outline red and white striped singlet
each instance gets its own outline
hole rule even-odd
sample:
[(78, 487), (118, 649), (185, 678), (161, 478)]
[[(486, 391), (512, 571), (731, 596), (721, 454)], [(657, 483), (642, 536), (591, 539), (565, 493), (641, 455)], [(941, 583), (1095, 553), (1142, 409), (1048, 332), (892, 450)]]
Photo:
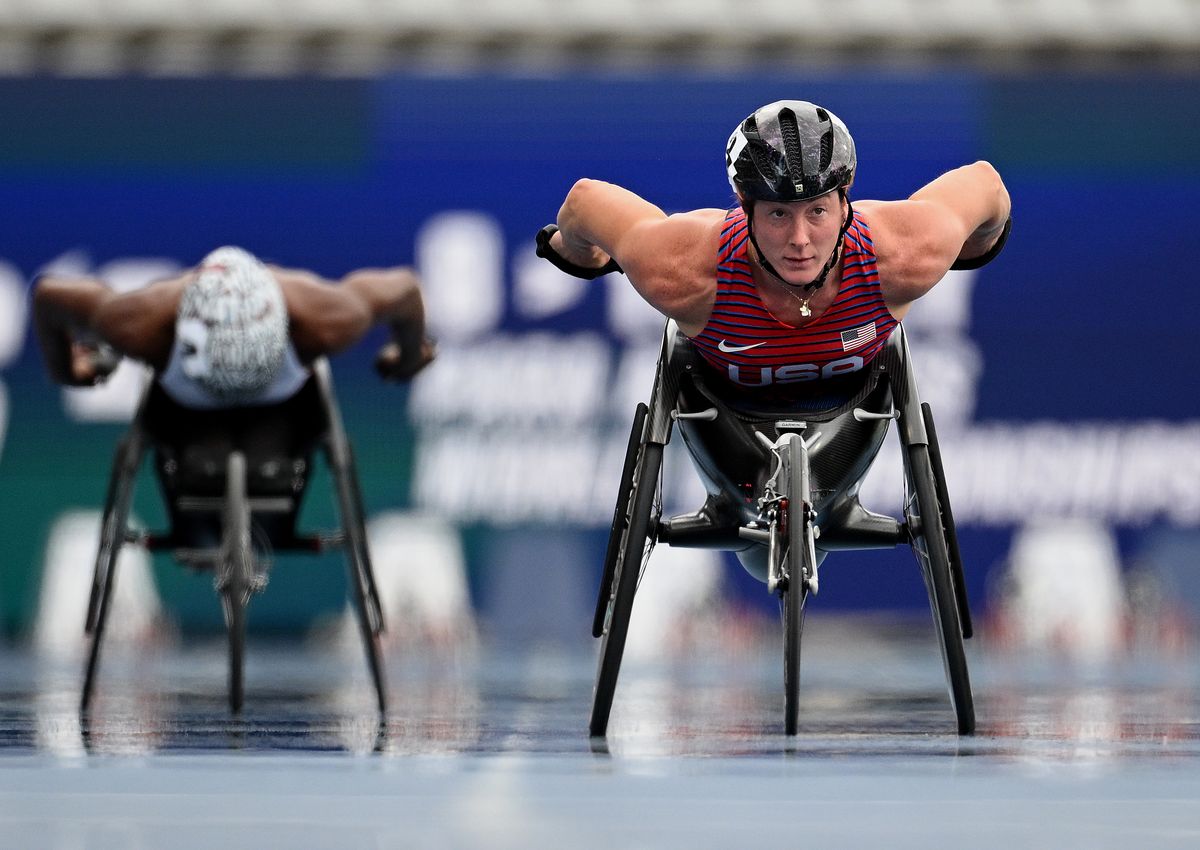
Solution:
[(781, 322), (764, 305), (753, 282), (750, 269), (748, 228), (744, 211), (738, 208), (727, 213), (721, 239), (717, 273), (717, 291), (713, 311), (705, 328), (692, 340), (705, 360), (737, 386), (752, 390), (759, 388), (773, 390), (772, 396), (787, 388), (802, 390), (802, 383), (834, 378), (860, 370), (876, 356), (898, 323), (888, 310), (881, 292), (869, 227), (863, 216), (856, 212), (843, 240), (842, 284), (834, 302), (818, 319), (800, 328)]

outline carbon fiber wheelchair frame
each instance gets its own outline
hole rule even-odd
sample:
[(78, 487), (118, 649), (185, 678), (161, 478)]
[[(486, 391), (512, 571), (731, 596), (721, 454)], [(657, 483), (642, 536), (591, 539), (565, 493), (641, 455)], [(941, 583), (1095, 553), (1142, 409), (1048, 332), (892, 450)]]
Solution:
[[(320, 446), (333, 478), (341, 528), (335, 532), (301, 535), (294, 528), (306, 482), (307, 458), (294, 458), (278, 477), (281, 484), (263, 493), (255, 492), (255, 475), (249, 474), (246, 454), (236, 448), (229, 452), (223, 467), (210, 470), (216, 487), (163, 489), (173, 521), (170, 530), (160, 534), (135, 531), (128, 523), (137, 474), (148, 449), (162, 451), (149, 423), (151, 408), (157, 403), (152, 382), (144, 393), (133, 421), (117, 446), (102, 517), (101, 533), (85, 627), (89, 642), (80, 709), (86, 712), (93, 694), (99, 654), (108, 616), (118, 554), (125, 543), (135, 543), (154, 551), (170, 550), (178, 561), (194, 568), (213, 571), (215, 588), (220, 596), (228, 638), (230, 709), (236, 713), (243, 707), (246, 610), (250, 597), (266, 585), (266, 569), (256, 550), (264, 544), (277, 551), (318, 553), (337, 546), (346, 550), (350, 583), (380, 713), (387, 709), (380, 641), (384, 621), (367, 548), (362, 501), (351, 447), (344, 429), (327, 360), (315, 361), (307, 390), (313, 397), (316, 444)], [(219, 541), (199, 546), (177, 527), (181, 519), (210, 523), (219, 529)]]
[[(910, 545), (924, 576), (960, 736), (974, 733), (975, 715), (963, 641), (972, 631), (961, 560), (930, 406), (920, 401), (903, 328), (897, 328), (884, 349), (837, 402), (771, 412), (731, 406), (704, 383), (704, 364), (673, 322), (668, 322), (649, 405), (638, 404), (628, 444), (593, 624), (593, 635), (602, 641), (590, 725), (592, 736), (605, 736), (637, 586), (650, 551), (657, 541), (673, 546), (744, 551), (757, 547), (769, 591), (780, 596), (784, 635), (785, 733), (797, 732), (801, 638), (806, 597), (818, 589), (818, 568), (825, 552)], [(677, 421), (710, 496), (699, 512), (675, 517), (662, 517), (661, 470), (663, 451)], [(901, 519), (869, 512), (859, 503), (858, 490), (892, 420), (897, 421), (903, 453), (905, 492)]]

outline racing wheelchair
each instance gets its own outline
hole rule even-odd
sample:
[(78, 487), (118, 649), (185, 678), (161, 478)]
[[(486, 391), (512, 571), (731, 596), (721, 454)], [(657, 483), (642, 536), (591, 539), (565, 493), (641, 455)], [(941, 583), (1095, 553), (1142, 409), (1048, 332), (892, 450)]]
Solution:
[[(801, 637), (807, 597), (819, 589), (819, 566), (828, 552), (911, 546), (927, 589), (959, 735), (974, 734), (975, 716), (964, 643), (973, 633), (959, 549), (931, 409), (920, 398), (902, 325), (867, 368), (822, 387), (819, 395), (776, 409), (757, 409), (732, 399), (673, 321), (668, 320), (649, 403), (636, 408), (615, 505), (592, 630), (601, 643), (589, 729), (593, 737), (605, 737), (638, 583), (654, 545), (732, 550), (780, 601), (784, 634), (784, 730), (791, 737), (798, 729)], [(900, 519), (868, 511), (859, 501), (859, 489), (893, 420), (897, 422), (903, 457), (905, 489)], [(692, 514), (663, 516), (661, 474), (664, 448), (676, 423), (709, 494), (703, 506)], [(588, 269), (572, 265), (549, 247), (550, 227), (539, 233), (539, 253), (564, 271), (589, 279), (617, 268)]]
[[(380, 713), (386, 711), (386, 690), (380, 640), (385, 624), (367, 547), (362, 503), (352, 450), (344, 429), (327, 359), (315, 360), (310, 377), (298, 394), (281, 404), (216, 412), (188, 410), (175, 404), (154, 381), (149, 381), (130, 426), (117, 445), (102, 516), (100, 539), (85, 626), (89, 641), (80, 710), (86, 711), (93, 695), (100, 649), (109, 612), (118, 554), (125, 543), (142, 545), (151, 551), (168, 551), (183, 565), (212, 573), (228, 636), (228, 695), (231, 712), (238, 713), (243, 706), (246, 611), (251, 596), (267, 586), (270, 551), (320, 553), (333, 548), (344, 548), (357, 616)], [(316, 448), (320, 447), (334, 482), (340, 529), (330, 532), (300, 533), (296, 523)], [(130, 528), (129, 517), (137, 475), (147, 451), (151, 451), (170, 523), (166, 532), (152, 533)]]

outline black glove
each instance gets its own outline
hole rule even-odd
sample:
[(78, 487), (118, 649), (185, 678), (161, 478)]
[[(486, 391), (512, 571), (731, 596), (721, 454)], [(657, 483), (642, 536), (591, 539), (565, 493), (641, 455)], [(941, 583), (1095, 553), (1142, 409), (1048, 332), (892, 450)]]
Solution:
[(993, 260), (1003, 248), (1010, 233), (1012, 220), (1010, 215), (1006, 221), (1001, 232), (993, 246), (986, 252), (978, 257), (962, 260), (957, 260), (951, 265), (951, 270), (971, 270), (979, 268)]
[(436, 342), (428, 337), (421, 337), (416, 345), (402, 346), (396, 340), (386, 343), (378, 350), (374, 363), (375, 371), (385, 380), (402, 382), (410, 380), (436, 357)]
[(595, 268), (579, 266), (567, 260), (550, 245), (551, 237), (560, 229), (554, 224), (548, 224), (538, 232), (536, 239), (536, 255), (549, 261), (559, 269), (575, 277), (590, 280), (612, 272), (623, 273), (622, 269), (612, 257), (605, 265)]

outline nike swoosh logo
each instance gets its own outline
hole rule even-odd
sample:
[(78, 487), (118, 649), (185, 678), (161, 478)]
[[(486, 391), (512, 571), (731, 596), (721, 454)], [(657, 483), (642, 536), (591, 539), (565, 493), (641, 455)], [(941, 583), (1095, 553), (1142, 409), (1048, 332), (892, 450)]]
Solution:
[(719, 352), (728, 353), (734, 353), (741, 352), (758, 347), (765, 344), (764, 342), (743, 346), (729, 346), (725, 340), (721, 340), (718, 345)]

